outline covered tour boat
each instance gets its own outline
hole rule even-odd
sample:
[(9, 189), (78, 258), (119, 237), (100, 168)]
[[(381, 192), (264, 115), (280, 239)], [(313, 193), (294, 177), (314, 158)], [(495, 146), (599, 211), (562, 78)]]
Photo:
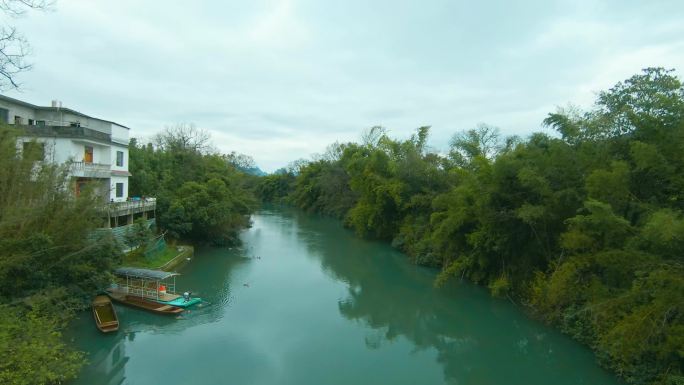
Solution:
[(181, 275), (174, 272), (128, 267), (122, 267), (115, 270), (114, 274), (118, 277), (117, 283), (113, 284), (107, 291), (112, 299), (134, 306), (161, 313), (177, 314), (183, 311), (183, 309), (202, 302), (201, 298), (191, 296), (191, 292), (185, 292), (181, 295), (176, 293), (176, 276)]

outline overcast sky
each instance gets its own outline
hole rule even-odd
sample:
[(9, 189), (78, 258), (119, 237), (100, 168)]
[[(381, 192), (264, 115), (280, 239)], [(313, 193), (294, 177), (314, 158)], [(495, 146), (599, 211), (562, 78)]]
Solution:
[(322, 151), (330, 142), (357, 140), (363, 129), (376, 125), (385, 126), (394, 137), (404, 138), (421, 125), (432, 125), (431, 146), (443, 151), (452, 135), (482, 122), (498, 126), (504, 134), (526, 135), (535, 131), (545, 131), (540, 124), (546, 114), (570, 103), (584, 107), (590, 106), (597, 93), (649, 66), (663, 66), (684, 72), (684, 5), (681, 0), (665, 1), (507, 1), (378, 1), (364, 0), (132, 1), (59, 0), (51, 12), (31, 12), (14, 22), (31, 43), (33, 70), (19, 77), (23, 89), (5, 94), (39, 105), (48, 105), (52, 99), (60, 99), (65, 107), (132, 127), (132, 136), (145, 138), (174, 123), (188, 122), (211, 131), (215, 146), (224, 151), (237, 151), (253, 156), (260, 167), (270, 172), (292, 161)]

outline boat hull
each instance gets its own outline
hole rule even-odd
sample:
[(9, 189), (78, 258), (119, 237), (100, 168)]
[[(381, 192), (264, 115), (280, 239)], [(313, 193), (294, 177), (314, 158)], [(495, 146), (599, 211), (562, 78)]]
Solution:
[(158, 314), (177, 315), (185, 311), (181, 307), (169, 305), (157, 302), (140, 297), (122, 294), (115, 294), (110, 292), (108, 293), (112, 300), (120, 303), (152, 312)]
[(101, 332), (106, 333), (118, 331), (119, 326), (119, 322), (113, 305), (108, 297), (103, 295), (96, 296), (91, 305), (96, 326)]

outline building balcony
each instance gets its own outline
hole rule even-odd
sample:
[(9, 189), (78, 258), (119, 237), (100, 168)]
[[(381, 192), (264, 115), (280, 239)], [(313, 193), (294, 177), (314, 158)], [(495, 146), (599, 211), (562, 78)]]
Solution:
[(107, 204), (106, 210), (109, 214), (109, 217), (117, 217), (138, 214), (153, 211), (156, 209), (156, 198), (129, 198), (129, 200), (124, 202), (111, 202)]
[(54, 137), (73, 138), (88, 139), (108, 143), (112, 141), (110, 134), (80, 126), (63, 126), (45, 125), (41, 126), (33, 125), (17, 125), (17, 127), (23, 130), (27, 134), (31, 136), (42, 137)]
[(77, 162), (72, 162), (70, 165), (70, 174), (75, 177), (96, 178), (109, 178), (112, 172), (110, 164), (91, 163), (83, 161), (79, 161)]

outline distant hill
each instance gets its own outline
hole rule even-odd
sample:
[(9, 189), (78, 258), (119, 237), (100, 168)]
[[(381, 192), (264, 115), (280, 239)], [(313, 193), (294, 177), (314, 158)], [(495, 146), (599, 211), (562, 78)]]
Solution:
[(260, 167), (255, 166), (247, 168), (243, 167), (238, 167), (239, 170), (247, 174), (258, 176), (264, 176), (268, 174), (259, 168)]

